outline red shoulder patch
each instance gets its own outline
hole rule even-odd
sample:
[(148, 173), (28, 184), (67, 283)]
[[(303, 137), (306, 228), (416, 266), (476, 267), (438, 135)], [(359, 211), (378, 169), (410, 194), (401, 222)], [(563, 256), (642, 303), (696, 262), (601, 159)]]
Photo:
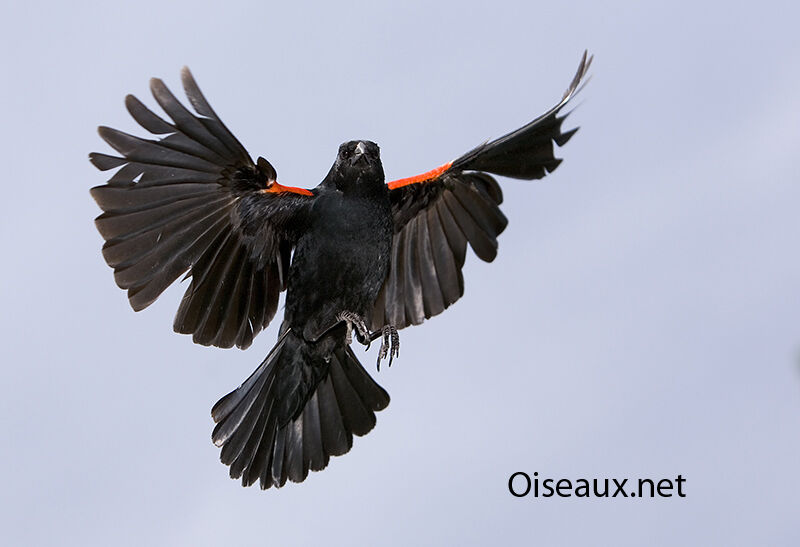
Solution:
[(272, 182), (268, 187), (259, 191), (261, 193), (281, 193), (288, 192), (298, 194), (300, 195), (313, 196), (313, 193), (309, 190), (301, 188), (296, 187), (282, 186), (276, 182)]
[(407, 185), (426, 182), (439, 177), (451, 167), (453, 162), (449, 162), (445, 164), (425, 173), (416, 176), (395, 180), (388, 183), (389, 189), (393, 190)]

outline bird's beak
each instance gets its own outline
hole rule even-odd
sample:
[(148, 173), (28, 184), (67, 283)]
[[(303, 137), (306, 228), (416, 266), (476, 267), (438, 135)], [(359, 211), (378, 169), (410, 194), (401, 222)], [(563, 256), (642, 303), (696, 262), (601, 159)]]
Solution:
[(355, 165), (358, 163), (366, 163), (367, 159), (365, 155), (366, 149), (365, 145), (363, 143), (359, 142), (355, 148), (354, 153), (351, 159), (351, 165)]

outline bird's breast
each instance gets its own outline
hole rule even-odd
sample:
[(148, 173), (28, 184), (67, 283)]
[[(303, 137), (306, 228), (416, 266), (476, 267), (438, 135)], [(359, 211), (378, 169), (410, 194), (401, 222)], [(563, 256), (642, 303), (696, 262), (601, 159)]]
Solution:
[(362, 315), (367, 321), (388, 272), (393, 230), (388, 196), (385, 200), (346, 197), (338, 193), (315, 204), (310, 228), (299, 240), (293, 257), (287, 290), (286, 319), (291, 325), (315, 332), (331, 326), (340, 312), (349, 311)]

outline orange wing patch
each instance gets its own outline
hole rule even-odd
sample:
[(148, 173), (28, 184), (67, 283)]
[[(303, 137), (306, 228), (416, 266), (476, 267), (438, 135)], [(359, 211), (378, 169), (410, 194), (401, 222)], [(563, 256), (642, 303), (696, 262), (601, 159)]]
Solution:
[(303, 195), (309, 196), (313, 196), (313, 193), (309, 190), (301, 188), (295, 187), (283, 186), (273, 180), (268, 187), (259, 191), (261, 193), (279, 193), (288, 192)]
[(453, 162), (449, 162), (445, 164), (425, 173), (415, 176), (396, 180), (388, 183), (388, 187), (392, 190), (409, 185), (428, 181), (439, 177), (451, 167)]

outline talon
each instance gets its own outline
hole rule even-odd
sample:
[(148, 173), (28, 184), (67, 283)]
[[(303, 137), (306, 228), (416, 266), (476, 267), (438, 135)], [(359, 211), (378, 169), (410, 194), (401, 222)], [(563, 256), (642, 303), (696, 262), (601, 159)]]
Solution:
[(364, 351), (368, 351), (370, 348), (372, 340), (371, 333), (368, 332), (364, 333), (360, 331), (357, 331), (356, 335), (358, 342), (366, 346)]
[(391, 327), (390, 335), (391, 337), (391, 349), (390, 353), (389, 366), (391, 366), (394, 357), (399, 357), (399, 335), (395, 327)]
[(359, 343), (366, 344), (369, 349), (370, 337), (370, 332), (364, 320), (358, 315), (349, 311), (342, 311), (337, 316), (337, 320), (346, 323), (346, 341), (349, 346), (352, 342), (352, 336), (354, 329)]
[(380, 362), (388, 356), (389, 358), (389, 367), (392, 364), (394, 357), (399, 356), (399, 335), (396, 328), (390, 325), (386, 325), (380, 330), (381, 343), (381, 347), (378, 354), (377, 367), (380, 371)]

